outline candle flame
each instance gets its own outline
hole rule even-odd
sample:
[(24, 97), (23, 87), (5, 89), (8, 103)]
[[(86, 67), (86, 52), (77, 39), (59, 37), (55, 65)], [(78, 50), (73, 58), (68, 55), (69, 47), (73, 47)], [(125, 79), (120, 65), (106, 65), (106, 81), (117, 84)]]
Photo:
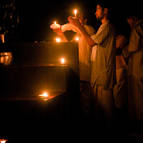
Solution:
[(6, 143), (8, 141), (5, 139), (0, 139), (0, 143)]
[(50, 95), (46, 92), (44, 92), (44, 93), (39, 95), (40, 97), (44, 97), (45, 98), (49, 96)]
[(39, 96), (42, 100), (46, 101), (50, 98), (47, 97), (49, 97), (49, 93), (47, 92), (42, 92), (44, 93), (39, 95)]
[(56, 40), (57, 43), (61, 42), (61, 38), (57, 37)]
[(75, 37), (75, 40), (78, 41), (79, 41), (79, 37)]
[(61, 58), (60, 60), (61, 64), (65, 64), (65, 58)]
[(54, 24), (57, 24), (56, 20), (55, 22), (54, 20)]
[(74, 9), (74, 14), (76, 18), (77, 13), (77, 9)]
[(6, 141), (4, 140), (0, 142), (1, 143), (6, 143)]

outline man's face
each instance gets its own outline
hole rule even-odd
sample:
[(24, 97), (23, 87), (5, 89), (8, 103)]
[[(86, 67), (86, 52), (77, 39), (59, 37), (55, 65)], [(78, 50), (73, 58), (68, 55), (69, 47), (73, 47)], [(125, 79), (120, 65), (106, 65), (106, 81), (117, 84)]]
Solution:
[(104, 13), (103, 8), (99, 5), (97, 5), (95, 14), (97, 19), (98, 20), (102, 20), (103, 16), (104, 18)]
[(130, 18), (127, 18), (127, 23), (131, 26), (129, 27), (133, 28), (136, 22), (136, 19), (132, 17), (128, 17)]

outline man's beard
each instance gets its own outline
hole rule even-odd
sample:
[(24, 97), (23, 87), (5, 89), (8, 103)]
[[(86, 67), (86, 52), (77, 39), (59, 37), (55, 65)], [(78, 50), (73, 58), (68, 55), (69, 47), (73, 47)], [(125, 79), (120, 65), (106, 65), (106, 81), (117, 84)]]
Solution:
[(104, 15), (100, 16), (96, 18), (98, 20), (96, 21), (101, 21), (103, 19)]

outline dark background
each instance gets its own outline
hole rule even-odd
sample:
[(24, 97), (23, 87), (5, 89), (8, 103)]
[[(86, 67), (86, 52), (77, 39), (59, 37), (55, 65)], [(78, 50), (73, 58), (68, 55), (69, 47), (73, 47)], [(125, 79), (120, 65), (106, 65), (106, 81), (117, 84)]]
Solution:
[[(16, 36), (16, 40), (21, 41), (44, 41), (53, 40), (53, 33), (51, 29), (49, 27), (51, 23), (55, 20), (59, 21), (58, 22), (58, 23), (63, 24), (67, 22), (67, 18), (68, 16), (73, 14), (72, 12), (73, 8), (77, 7), (78, 9), (82, 9), (86, 15), (88, 19), (88, 24), (92, 25), (96, 30), (100, 24), (96, 22), (96, 18), (94, 14), (96, 10), (96, 5), (97, 1), (96, 0), (90, 1), (92, 0), (56, 0), (52, 1), (46, 0), (16, 0), (16, 6), (18, 13), (20, 17), (20, 22), (18, 27)], [(113, 1), (109, 0), (105, 0), (108, 5), (111, 9), (111, 15), (112, 23), (114, 23), (118, 32), (125, 34), (128, 34), (129, 29), (128, 28), (126, 21), (126, 16), (129, 14), (142, 14), (141, 3), (139, 0), (130, 1), (128, 0), (117, 0)]]
[[(77, 116), (75, 116), (75, 121), (76, 121), (73, 127), (73, 122), (67, 121), (66, 123), (55, 120), (49, 124), (46, 117), (48, 117), (47, 109), (56, 116), (60, 117), (59, 114), (63, 115), (61, 112), (67, 112), (65, 107), (67, 102), (63, 103), (62, 102), (63, 106), (58, 104), (65, 98), (59, 97), (61, 99), (54, 99), (55, 104), (52, 103), (48, 105), (44, 104), (41, 109), (41, 104), (33, 103), (31, 106), (31, 102), (27, 102), (22, 104), (21, 102), (17, 102), (14, 107), (16, 109), (10, 109), (13, 110), (17, 116), (14, 116), (12, 111), (10, 115), (6, 112), (5, 112), (3, 104), (8, 107), (6, 108), (10, 112), (9, 107), (13, 107), (12, 102), (8, 106), (6, 105), (10, 103), (4, 104), (6, 103), (1, 104), (1, 108), (5, 114), (7, 114), (11, 117), (18, 117), (20, 112), (21, 117), (26, 116), (27, 118), (31, 117), (31, 119), (27, 119), (27, 122), (23, 117), (23, 121), (18, 119), (15, 121), (7, 118), (6, 122), (3, 117), (1, 123), (6, 131), (1, 130), (2, 134), (0, 135), (8, 138), (10, 142), (33, 142), (33, 140), (38, 142), (37, 137), (41, 142), (45, 140), (49, 140), (49, 135), (53, 139), (57, 139), (60, 135), (60, 139), (64, 138), (67, 142), (65, 135), (72, 139), (76, 140), (76, 133), (79, 138), (79, 131), (83, 134), (80, 136), (83, 140), (87, 137), (89, 142), (89, 136), (91, 140), (92, 138), (97, 139), (98, 134), (96, 134), (99, 131), (95, 127), (91, 122), (89, 127), (85, 128), (85, 123), (77, 120)], [(73, 14), (72, 11), (75, 7), (82, 9), (86, 14), (88, 18), (88, 24), (92, 25), (96, 30), (100, 23), (97, 22), (94, 14), (96, 10), (96, 0), (93, 1), (89, 0), (55, 0), (51, 1), (47, 0), (15, 0), (16, 4), (16, 8), (20, 19), (20, 23), (19, 23), (14, 35), (11, 39), (20, 42), (20, 41), (24, 42), (45, 41), (53, 40), (54, 33), (52, 31), (49, 27), (52, 22), (56, 20), (61, 24), (67, 23), (67, 17)], [(119, 33), (128, 34), (129, 30), (126, 21), (126, 16), (130, 14), (133, 15), (142, 15), (142, 6), (141, 1), (137, 0), (130, 1), (126, 0), (115, 0), (113, 1), (109, 0), (105, 0), (108, 4), (112, 10), (111, 15), (112, 21), (115, 25), (116, 28)], [(65, 128), (64, 132), (61, 132), (63, 125), (67, 125)], [(30, 108), (37, 107), (34, 111), (29, 110), (29, 106)], [(62, 107), (60, 112), (58, 111), (60, 106)], [(34, 130), (35, 135), (31, 136)], [(29, 135), (31, 140), (26, 141), (29, 137)], [(103, 135), (100, 139), (100, 140), (105, 137)], [(74, 131), (74, 137), (73, 135), (72, 128)], [(89, 135), (91, 131), (93, 134)], [(124, 127), (121, 132), (123, 133)], [(17, 130), (14, 133), (13, 130)], [(86, 132), (89, 132), (87, 136)], [(37, 110), (39, 111), (37, 115)], [(18, 120), (20, 122), (15, 122)], [(95, 128), (97, 132), (95, 132)], [(45, 134), (42, 133), (45, 132)]]

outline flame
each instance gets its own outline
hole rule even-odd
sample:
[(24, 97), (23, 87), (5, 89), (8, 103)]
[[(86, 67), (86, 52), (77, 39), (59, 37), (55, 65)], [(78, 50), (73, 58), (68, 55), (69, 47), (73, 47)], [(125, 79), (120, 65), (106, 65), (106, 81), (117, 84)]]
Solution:
[(75, 37), (75, 40), (78, 41), (79, 41), (79, 37)]
[(41, 97), (46, 98), (50, 95), (46, 92), (43, 92), (45, 93), (38, 95)]
[(78, 9), (74, 9), (74, 14), (76, 18), (76, 16), (78, 11), (76, 10)]
[(6, 140), (2, 140), (4, 141), (1, 141), (1, 143), (6, 143)]
[(60, 60), (61, 64), (65, 64), (65, 58), (61, 58)]
[(39, 97), (41, 97), (42, 100), (46, 101), (50, 98), (47, 97), (49, 97), (49, 93), (47, 92), (43, 92), (43, 94), (40, 94)]
[(8, 141), (5, 139), (0, 139), (0, 143), (6, 143)]
[(54, 20), (54, 24), (57, 24), (56, 20), (55, 22)]
[(61, 38), (57, 37), (56, 40), (57, 43), (61, 42)]

